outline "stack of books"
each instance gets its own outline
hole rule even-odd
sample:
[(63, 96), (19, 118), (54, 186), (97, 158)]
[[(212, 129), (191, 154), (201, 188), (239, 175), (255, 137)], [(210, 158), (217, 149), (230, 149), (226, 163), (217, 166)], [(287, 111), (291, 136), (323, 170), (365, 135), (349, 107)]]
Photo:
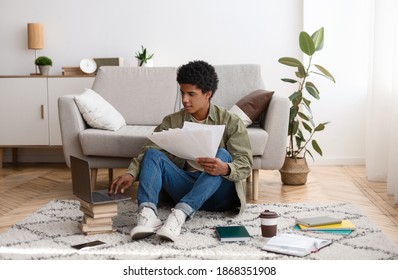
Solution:
[(80, 76), (85, 75), (83, 76), (91, 75), (93, 74), (87, 74), (82, 71), (80, 67), (62, 67), (62, 75), (65, 76)]
[(332, 217), (324, 216), (320, 216), (318, 217), (313, 217), (307, 218), (297, 219), (295, 228), (304, 231), (312, 231), (332, 233), (345, 235), (349, 234), (357, 228), (351, 221), (338, 219)]
[(113, 217), (117, 215), (118, 208), (116, 202), (112, 202), (104, 204), (96, 204), (96, 205), (82, 201), (80, 199), (80, 209), (83, 213), (83, 219), (79, 227), (85, 235), (104, 233), (110, 233), (115, 231), (113, 224)]

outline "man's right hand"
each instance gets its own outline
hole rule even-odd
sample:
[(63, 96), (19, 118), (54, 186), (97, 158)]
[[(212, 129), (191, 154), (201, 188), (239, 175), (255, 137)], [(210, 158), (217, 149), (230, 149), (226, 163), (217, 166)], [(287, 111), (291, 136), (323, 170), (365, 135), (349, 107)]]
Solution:
[(120, 193), (124, 193), (125, 191), (126, 190), (133, 185), (134, 179), (134, 178), (131, 174), (127, 173), (123, 175), (116, 178), (110, 185), (108, 190), (110, 194), (117, 194), (120, 190)]

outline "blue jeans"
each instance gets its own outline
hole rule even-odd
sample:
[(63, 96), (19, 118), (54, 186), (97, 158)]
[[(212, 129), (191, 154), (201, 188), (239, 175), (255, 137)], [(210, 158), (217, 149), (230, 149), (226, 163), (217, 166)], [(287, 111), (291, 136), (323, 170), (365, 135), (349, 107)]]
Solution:
[[(193, 172), (185, 171), (177, 166), (161, 151), (154, 149), (148, 149), (145, 153), (142, 163), (137, 196), (139, 208), (150, 207), (157, 213), (157, 208), (159, 193), (163, 187), (176, 204), (174, 208), (179, 209), (191, 218), (197, 210), (214, 211), (223, 211), (228, 210), (240, 204), (235, 188), (234, 182), (226, 179), (221, 176), (213, 176), (201, 171)], [(232, 162), (231, 156), (226, 149), (220, 148), (215, 156), (225, 162)]]

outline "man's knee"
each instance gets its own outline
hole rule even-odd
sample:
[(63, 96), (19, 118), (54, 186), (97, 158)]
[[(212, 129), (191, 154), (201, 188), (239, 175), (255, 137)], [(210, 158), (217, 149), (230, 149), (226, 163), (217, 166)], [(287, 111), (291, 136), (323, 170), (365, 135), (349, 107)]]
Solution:
[(158, 150), (153, 148), (150, 148), (145, 151), (145, 155), (143, 156), (148, 157), (154, 158), (152, 157), (158, 157), (159, 155), (163, 155), (163, 153), (162, 152)]
[(224, 148), (219, 148), (217, 152), (216, 157), (220, 159), (225, 162), (231, 162), (232, 160), (232, 158), (229, 152)]

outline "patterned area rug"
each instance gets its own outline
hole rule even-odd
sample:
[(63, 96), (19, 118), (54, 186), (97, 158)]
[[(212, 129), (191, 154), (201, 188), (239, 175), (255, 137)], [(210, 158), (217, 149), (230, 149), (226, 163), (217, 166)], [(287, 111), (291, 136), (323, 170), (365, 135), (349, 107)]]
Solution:
[[(337, 260), (353, 259), (364, 260), (398, 259), (398, 247), (391, 241), (365, 216), (354, 205), (345, 203), (323, 204), (306, 204), (302, 203), (280, 204), (249, 204), (245, 213), (236, 217), (227, 216), (225, 213), (197, 212), (194, 218), (184, 224), (181, 237), (174, 243), (159, 239), (156, 235), (137, 241), (132, 241), (129, 235), (130, 230), (136, 222), (137, 205), (131, 201), (118, 204), (119, 215), (113, 219), (117, 229), (116, 233), (84, 236), (78, 227), (82, 219), (83, 214), (79, 209), (79, 202), (75, 200), (57, 200), (51, 202), (6, 232), (0, 235), (0, 259), (140, 259), (144, 260), (153, 259), (234, 259), (257, 260), (302, 259), (301, 258), (272, 253), (261, 250), (265, 240), (261, 235), (259, 214), (266, 209), (277, 212), (281, 217), (278, 222), (278, 233), (293, 233), (329, 239), (333, 240), (333, 244), (309, 255), (303, 259)], [(342, 219), (349, 219), (357, 226), (357, 230), (346, 236), (335, 234), (308, 232), (304, 233), (293, 229), (295, 218), (316, 215), (329, 215)], [(215, 226), (233, 225), (244, 224), (252, 236), (251, 240), (247, 242), (233, 242), (223, 243), (218, 240), (215, 230)], [(75, 250), (69, 246), (86, 242), (94, 240), (105, 241), (105, 245), (84, 250)], [(159, 212), (160, 219), (164, 220), (170, 211), (169, 207), (160, 207)]]

